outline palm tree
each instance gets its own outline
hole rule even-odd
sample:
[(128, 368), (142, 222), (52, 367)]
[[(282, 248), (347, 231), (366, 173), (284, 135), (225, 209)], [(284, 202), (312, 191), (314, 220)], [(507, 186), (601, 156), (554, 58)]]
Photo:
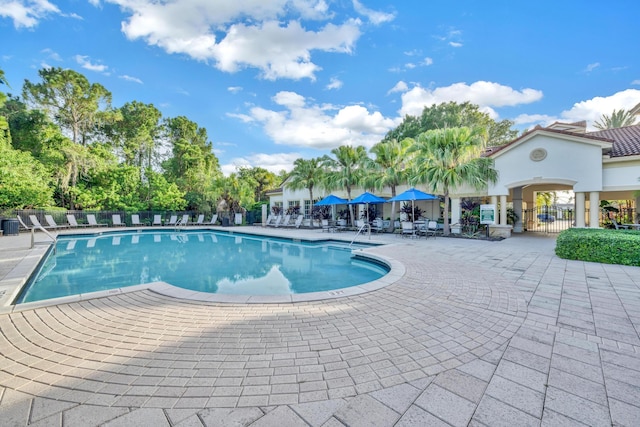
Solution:
[(633, 125), (635, 121), (635, 116), (631, 114), (631, 112), (623, 109), (617, 110), (614, 109), (610, 117), (604, 113), (599, 120), (594, 123), (594, 127), (602, 130), (609, 129), (624, 127)]
[[(407, 181), (409, 168), (407, 166), (408, 162), (407, 151), (413, 140), (409, 138), (406, 138), (401, 141), (394, 139), (379, 142), (372, 147), (370, 151), (375, 155), (375, 159), (370, 159), (367, 166), (371, 171), (365, 178), (365, 185), (379, 190), (386, 186), (390, 187), (392, 197), (396, 197), (396, 193), (397, 186)], [(392, 212), (395, 212), (395, 200), (392, 203)], [(393, 229), (393, 217), (389, 228)]]
[(299, 158), (294, 161), (294, 167), (290, 174), (286, 185), (293, 190), (296, 190), (305, 188), (309, 190), (309, 195), (311, 203), (310, 209), (310, 213), (313, 213), (314, 198), (313, 197), (313, 188), (317, 186), (321, 186), (323, 182), (324, 170), (321, 166), (322, 160), (321, 158), (314, 158), (306, 160), (301, 158)]
[(414, 172), (412, 180), (415, 183), (425, 183), (434, 189), (441, 188), (445, 199), (444, 216), (444, 235), (448, 235), (450, 231), (449, 220), (449, 191), (465, 184), (471, 185), (477, 188), (484, 188), (488, 183), (497, 181), (497, 172), (493, 167), (493, 163), (491, 159), (481, 156), (486, 145), (486, 130), (479, 128), (458, 127), (430, 130), (417, 136), (415, 144), (408, 150), (415, 153)]
[[(340, 146), (330, 151), (336, 158), (324, 156), (322, 160), (323, 165), (329, 169), (325, 177), (324, 183), (326, 188), (333, 190), (334, 189), (342, 188), (346, 189), (349, 202), (352, 199), (351, 194), (351, 188), (355, 185), (361, 184), (362, 180), (363, 167), (368, 156), (365, 147), (361, 146), (356, 147), (348, 146)], [(349, 205), (350, 222), (353, 226), (353, 206)]]

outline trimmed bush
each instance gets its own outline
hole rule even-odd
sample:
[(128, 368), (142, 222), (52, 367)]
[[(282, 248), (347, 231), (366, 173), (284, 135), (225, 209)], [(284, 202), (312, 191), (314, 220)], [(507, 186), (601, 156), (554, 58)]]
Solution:
[(555, 252), (558, 257), (566, 259), (633, 266), (640, 266), (640, 231), (630, 230), (572, 229), (568, 229), (560, 233), (557, 238)]

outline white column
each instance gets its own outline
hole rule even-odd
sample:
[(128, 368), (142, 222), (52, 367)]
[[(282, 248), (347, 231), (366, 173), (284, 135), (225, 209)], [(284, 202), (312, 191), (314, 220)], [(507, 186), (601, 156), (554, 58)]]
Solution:
[(599, 197), (599, 192), (589, 192), (589, 228), (599, 228), (599, 202), (600, 204)]
[(512, 189), (512, 199), (515, 216), (516, 215), (517, 219), (513, 227), (513, 232), (521, 233), (524, 231), (523, 222), (523, 216), (522, 193), (522, 187), (517, 187)]
[(461, 199), (459, 198), (451, 198), (450, 200), (451, 218), (451, 225), (459, 223), (461, 215), (461, 209), (460, 205)]
[(500, 213), (499, 224), (505, 226), (507, 225), (507, 196), (505, 195), (500, 195), (499, 199), (500, 201)]
[(490, 199), (490, 204), (492, 204), (496, 206), (496, 210), (498, 207), (498, 197), (496, 196), (491, 196)]
[(585, 192), (575, 192), (575, 216), (576, 228), (585, 228)]

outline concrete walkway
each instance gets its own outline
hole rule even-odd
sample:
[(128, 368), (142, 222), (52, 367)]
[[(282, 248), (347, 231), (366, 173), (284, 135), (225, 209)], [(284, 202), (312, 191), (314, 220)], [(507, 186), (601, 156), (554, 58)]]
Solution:
[[(554, 256), (555, 239), (542, 236), (520, 236), (496, 243), (448, 238), (411, 240), (386, 235), (375, 239), (389, 244), (371, 251), (401, 262), (407, 271), (395, 284), (373, 292), (331, 300), (278, 304), (229, 304), (176, 299), (146, 290), (0, 315), (0, 424), (4, 426), (329, 426), (413, 426), (640, 425), (640, 268), (569, 261)], [(11, 276), (34, 253), (28, 249), (28, 236), (0, 237), (0, 279)], [(319, 238), (316, 230), (266, 230), (288, 236)]]

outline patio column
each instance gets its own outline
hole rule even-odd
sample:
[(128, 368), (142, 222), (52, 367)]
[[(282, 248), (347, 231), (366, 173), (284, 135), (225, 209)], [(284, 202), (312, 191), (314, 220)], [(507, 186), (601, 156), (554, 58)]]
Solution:
[(575, 218), (576, 228), (585, 228), (585, 192), (575, 192)]
[(499, 200), (500, 198), (500, 211), (499, 224), (505, 226), (507, 225), (507, 196), (505, 195), (500, 195)]
[(520, 233), (524, 232), (523, 222), (522, 187), (516, 187), (512, 189), (512, 198), (514, 213), (517, 219), (513, 227), (513, 232)]
[(459, 198), (451, 198), (450, 200), (451, 218), (451, 225), (456, 224), (460, 222), (461, 213), (461, 209), (460, 205), (461, 199)]
[(599, 228), (599, 192), (589, 192), (589, 228)]

